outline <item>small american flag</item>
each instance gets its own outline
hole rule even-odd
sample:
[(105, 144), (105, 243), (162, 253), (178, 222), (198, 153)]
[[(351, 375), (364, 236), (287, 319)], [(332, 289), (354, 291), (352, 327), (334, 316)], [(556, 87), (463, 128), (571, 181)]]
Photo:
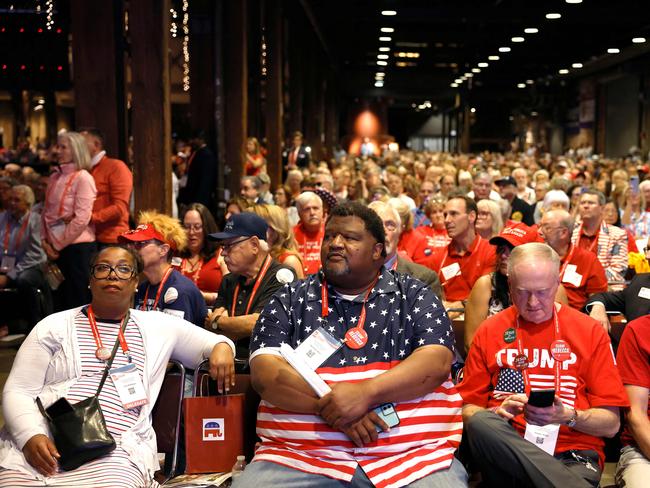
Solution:
[(525, 388), (524, 379), (521, 371), (510, 368), (501, 368), (496, 386), (492, 396), (496, 399), (500, 399), (515, 393), (525, 393)]

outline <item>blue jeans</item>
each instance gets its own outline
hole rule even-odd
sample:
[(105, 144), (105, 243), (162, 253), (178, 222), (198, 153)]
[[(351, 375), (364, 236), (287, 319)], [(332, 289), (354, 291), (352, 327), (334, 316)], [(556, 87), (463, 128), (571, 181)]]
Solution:
[[(357, 467), (351, 482), (344, 482), (321, 475), (308, 473), (290, 468), (272, 462), (260, 461), (252, 463), (245, 468), (244, 473), (233, 482), (232, 488), (256, 488), (267, 487), (300, 488), (316, 487), (321, 488), (375, 488), (361, 468)], [(467, 486), (468, 476), (462, 464), (455, 457), (449, 469), (438, 471), (422, 478), (408, 485), (409, 488), (428, 488), (432, 487), (453, 488)]]

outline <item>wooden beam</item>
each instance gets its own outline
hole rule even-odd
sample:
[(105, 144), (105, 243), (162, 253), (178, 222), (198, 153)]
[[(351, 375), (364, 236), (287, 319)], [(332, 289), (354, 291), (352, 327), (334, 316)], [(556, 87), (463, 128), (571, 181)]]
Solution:
[(268, 144), (267, 163), (267, 170), (271, 179), (272, 187), (276, 187), (282, 183), (282, 163), (281, 159), (282, 145), (284, 139), (283, 124), (283, 91), (282, 70), (284, 65), (283, 54), (282, 15), (282, 0), (278, 0), (266, 3), (267, 62), (266, 109), (266, 136)]
[(171, 123), (169, 53), (168, 49), (169, 27), (169, 0), (139, 0), (130, 4), (130, 26), (132, 62), (132, 111), (134, 166), (134, 183), (136, 212), (146, 209), (155, 209), (162, 212), (171, 213)]

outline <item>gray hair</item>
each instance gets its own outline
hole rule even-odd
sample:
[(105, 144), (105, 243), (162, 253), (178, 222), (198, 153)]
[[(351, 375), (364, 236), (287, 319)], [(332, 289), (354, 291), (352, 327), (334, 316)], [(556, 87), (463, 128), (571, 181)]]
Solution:
[(605, 205), (606, 201), (606, 199), (605, 195), (601, 192), (597, 190), (591, 189), (587, 189), (582, 193), (581, 198), (582, 200), (582, 196), (587, 195), (593, 195), (597, 196), (598, 200), (598, 204), (601, 206)]
[(377, 213), (386, 210), (392, 214), (395, 221), (400, 227), (400, 231), (401, 233), (402, 224), (400, 216), (396, 208), (392, 205), (386, 202), (380, 200), (376, 200), (368, 204), (368, 208), (369, 208)]
[(298, 196), (295, 200), (295, 205), (298, 211), (301, 211), (303, 207), (313, 200), (316, 200), (322, 207), (322, 201), (320, 197), (316, 193), (309, 191), (305, 191)]
[(510, 254), (507, 265), (507, 272), (509, 277), (512, 277), (516, 266), (523, 263), (528, 262), (538, 263), (543, 262), (551, 262), (554, 267), (555, 271), (559, 276), (560, 258), (558, 255), (548, 244), (534, 242), (520, 245), (515, 247)]
[(21, 193), (24, 200), (30, 208), (34, 205), (35, 201), (35, 197), (33, 191), (30, 187), (26, 185), (21, 184), (19, 185), (13, 186), (12, 190)]
[(570, 200), (568, 196), (564, 191), (560, 190), (549, 190), (546, 194), (543, 201), (542, 207), (545, 211), (550, 209), (551, 205), (554, 203), (562, 203), (567, 210), (569, 209), (570, 205)]
[(260, 188), (262, 183), (260, 179), (256, 176), (246, 176), (242, 177), (241, 182), (250, 182), (253, 188), (257, 190)]

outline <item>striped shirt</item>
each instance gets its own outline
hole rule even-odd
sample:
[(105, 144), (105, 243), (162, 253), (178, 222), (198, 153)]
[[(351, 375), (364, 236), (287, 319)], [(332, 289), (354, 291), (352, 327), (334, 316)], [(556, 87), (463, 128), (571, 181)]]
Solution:
[[(462, 435), (461, 399), (449, 379), (433, 391), (419, 398), (397, 403), (395, 407), (401, 423), (387, 432), (380, 433), (377, 441), (357, 448), (344, 433), (329, 427), (320, 416), (285, 411), (263, 400), (258, 411), (257, 430), (262, 442), (253, 461), (270, 461), (304, 471), (348, 482), (352, 479), (356, 467), (360, 465), (376, 487), (400, 487), (450, 466)], [(358, 382), (373, 378), (397, 366), (419, 347), (427, 345), (441, 345), (453, 351), (454, 337), (450, 323), (438, 298), (423, 283), (406, 275), (382, 269), (382, 274), (367, 300), (365, 328), (369, 338), (366, 346), (358, 350), (342, 347), (326, 360), (316, 371), (327, 383)], [(260, 316), (253, 332), (251, 344), (251, 358), (261, 354), (277, 354), (277, 349), (284, 341), (294, 348), (321, 326), (335, 337), (343, 338), (347, 329), (357, 324), (362, 307), (362, 296), (350, 301), (339, 296), (330, 288), (329, 316), (321, 318), (321, 276), (316, 273), (305, 280), (287, 285), (275, 294)]]

